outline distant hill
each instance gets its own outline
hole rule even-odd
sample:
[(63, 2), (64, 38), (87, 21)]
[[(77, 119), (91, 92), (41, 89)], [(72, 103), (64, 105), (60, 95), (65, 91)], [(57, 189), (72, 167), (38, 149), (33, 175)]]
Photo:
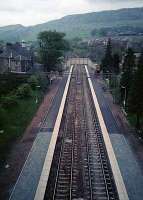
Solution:
[(109, 11), (96, 12), (92, 13), (82, 14), (72, 15), (64, 17), (58, 20), (49, 21), (49, 22), (33, 26), (25, 27), (21, 25), (13, 25), (2, 27), (0, 27), (0, 40), (11, 41), (20, 41), (23, 39), (27, 41), (29, 41), (36, 40), (37, 36), (40, 31), (49, 30), (55, 30), (59, 31), (64, 32), (66, 33), (68, 38), (79, 37), (86, 38), (90, 37), (91, 33), (92, 30), (97, 29), (111, 27), (109, 28), (116, 27), (124, 26), (137, 27), (143, 27), (143, 8), (131, 8), (129, 9), (124, 9)]

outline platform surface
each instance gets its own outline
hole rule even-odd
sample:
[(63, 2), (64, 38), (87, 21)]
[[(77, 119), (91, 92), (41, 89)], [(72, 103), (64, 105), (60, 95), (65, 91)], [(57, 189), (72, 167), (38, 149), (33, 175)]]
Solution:
[(120, 168), (124, 181), (126, 188), (128, 192), (129, 198), (131, 200), (142, 200), (143, 198), (143, 176), (140, 168), (131, 150), (129, 145), (126, 140), (124, 136), (120, 134), (111, 134), (110, 137), (114, 150), (117, 159), (119, 164)]
[(34, 199), (34, 197), (37, 187), (41, 173), (41, 170), (43, 166), (44, 161), (50, 140), (51, 136), (51, 133), (49, 132), (41, 132), (43, 133), (39, 133), (34, 143), (28, 158), (23, 169), (15, 187), (15, 188), (11, 197), (10, 200), (30, 200)]

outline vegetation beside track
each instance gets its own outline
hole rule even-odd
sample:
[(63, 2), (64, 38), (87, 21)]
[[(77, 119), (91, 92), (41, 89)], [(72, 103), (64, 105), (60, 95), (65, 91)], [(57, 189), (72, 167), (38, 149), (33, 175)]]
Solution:
[[(137, 57), (132, 48), (127, 48), (123, 59), (120, 61), (121, 57), (117, 54), (113, 55), (112, 48), (112, 44), (111, 39), (109, 39), (107, 45), (105, 55), (102, 61), (101, 68), (104, 74), (104, 78), (108, 80), (108, 86), (112, 92), (115, 104), (116, 103), (117, 103), (121, 104), (127, 114), (127, 117), (131, 125), (136, 129), (139, 134), (143, 137), (143, 126), (142, 122), (143, 116), (143, 100), (142, 102), (143, 96), (142, 88), (143, 84), (143, 51), (139, 52), (139, 57)], [(122, 64), (119, 62), (124, 62)]]
[[(12, 146), (14, 142), (22, 136), (27, 126), (32, 119), (38, 108), (43, 98), (45, 90), (49, 89), (48, 88), (48, 80), (46, 77), (33, 75), (30, 77), (24, 77), (22, 80), (24, 81), (19, 82), (19, 78), (5, 79), (3, 83), (1, 84), (2, 86), (0, 89), (1, 93), (0, 94), (0, 162), (0, 168), (4, 164), (6, 157)], [(12, 90), (10, 89), (13, 88)]]

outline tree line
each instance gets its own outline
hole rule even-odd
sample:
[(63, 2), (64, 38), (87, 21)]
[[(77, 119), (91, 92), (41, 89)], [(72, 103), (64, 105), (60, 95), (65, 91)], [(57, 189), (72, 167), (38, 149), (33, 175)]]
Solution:
[(111, 39), (109, 39), (106, 48), (105, 55), (103, 59), (101, 64), (101, 68), (103, 72), (103, 74), (109, 74), (118, 75), (120, 78), (120, 86), (119, 84), (121, 95), (121, 101), (124, 102), (124, 106), (127, 113), (132, 115), (136, 117), (136, 123), (135, 123), (137, 130), (141, 130), (142, 126), (143, 114), (143, 50), (140, 55), (138, 59), (137, 59), (133, 50), (133, 49), (129, 48), (126, 50), (122, 64), (119, 63), (121, 63), (121, 59), (119, 55), (117, 54), (113, 54), (112, 51), (112, 44)]

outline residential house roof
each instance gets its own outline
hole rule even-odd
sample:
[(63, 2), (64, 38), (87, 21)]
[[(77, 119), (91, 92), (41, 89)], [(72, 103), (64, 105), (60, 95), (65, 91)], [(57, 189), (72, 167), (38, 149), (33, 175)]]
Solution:
[(10, 44), (6, 45), (3, 49), (3, 51), (4, 52), (0, 53), (0, 57), (3, 58), (8, 58), (10, 57), (15, 59), (30, 60), (31, 60), (32, 56), (33, 58), (33, 53), (32, 51), (27, 49), (26, 47), (23, 47), (18, 43), (14, 44)]

